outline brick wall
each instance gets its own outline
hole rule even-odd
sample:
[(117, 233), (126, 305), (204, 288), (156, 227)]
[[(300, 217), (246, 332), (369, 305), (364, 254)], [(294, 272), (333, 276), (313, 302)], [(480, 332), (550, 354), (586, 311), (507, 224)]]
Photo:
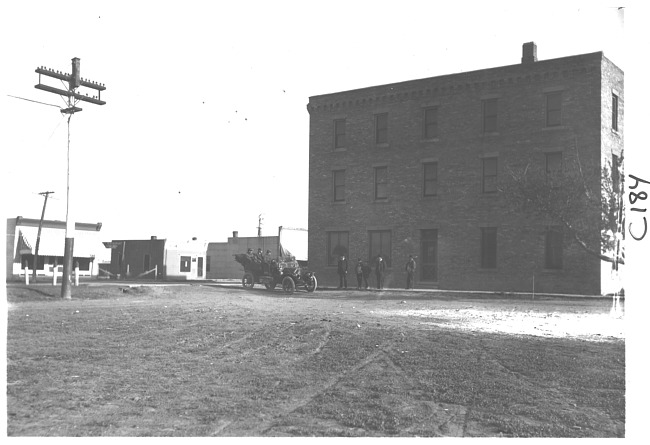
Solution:
[[(554, 221), (544, 221), (516, 212), (500, 193), (482, 194), (482, 159), (496, 156), (498, 164), (497, 182), (502, 182), (508, 167), (530, 164), (532, 168), (544, 168), (546, 152), (560, 151), (567, 161), (579, 154), (581, 164), (592, 171), (599, 170), (601, 161), (601, 74), (604, 70), (602, 52), (417, 80), (319, 96), (310, 98), (309, 262), (322, 285), (337, 285), (336, 267), (327, 266), (327, 231), (349, 231), (349, 258), (369, 260), (368, 230), (389, 229), (392, 235), (392, 263), (386, 279), (386, 287), (405, 287), (404, 265), (410, 253), (420, 256), (421, 229), (438, 229), (438, 281), (428, 283), (416, 278), (416, 287), (436, 287), (448, 289), (515, 291), (532, 291), (534, 275), (536, 292), (595, 294), (600, 293), (600, 261), (587, 255), (565, 236), (563, 269), (550, 271), (544, 269), (545, 227)], [(481, 227), (497, 227), (497, 269), (482, 269), (480, 259)], [(562, 91), (562, 126), (549, 128), (545, 124), (545, 93)], [(438, 194), (433, 197), (422, 197), (422, 163), (428, 161), (438, 162)], [(377, 165), (388, 168), (388, 199), (384, 202), (374, 202), (374, 169)], [(482, 100), (496, 98), (497, 102), (497, 132), (484, 134)], [(438, 136), (433, 139), (423, 139), (423, 108), (438, 107)], [(332, 170), (346, 170), (345, 202), (335, 203), (332, 198)], [(376, 145), (374, 136), (375, 126), (374, 116), (378, 113), (388, 113), (388, 144)], [(344, 148), (334, 149), (334, 119), (346, 119), (346, 143)], [(599, 209), (594, 209), (588, 236), (597, 242), (599, 235)]]

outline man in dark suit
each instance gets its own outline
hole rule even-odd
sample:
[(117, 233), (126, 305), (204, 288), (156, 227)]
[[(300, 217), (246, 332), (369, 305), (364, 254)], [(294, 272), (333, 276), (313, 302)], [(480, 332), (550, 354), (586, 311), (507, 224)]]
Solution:
[(407, 274), (407, 278), (406, 289), (413, 289), (414, 287), (414, 275), (416, 267), (416, 263), (412, 255), (409, 255), (409, 259), (406, 264), (405, 269)]
[(362, 286), (363, 278), (363, 263), (360, 257), (355, 267), (355, 271), (357, 280), (357, 290), (360, 290)]

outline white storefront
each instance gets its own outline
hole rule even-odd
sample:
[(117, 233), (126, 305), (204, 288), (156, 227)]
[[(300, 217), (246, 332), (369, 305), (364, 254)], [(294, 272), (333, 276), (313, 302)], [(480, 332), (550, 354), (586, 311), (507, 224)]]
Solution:
[[(8, 279), (23, 277), (26, 269), (28, 274), (33, 274), (33, 269), (36, 263), (37, 276), (52, 276), (55, 270), (58, 275), (62, 274), (65, 240), (65, 221), (43, 220), (41, 228), (40, 239), (38, 235), (40, 220), (18, 217), (7, 219), (6, 258), (6, 271)], [(95, 277), (98, 273), (98, 264), (106, 255), (106, 250), (100, 238), (101, 223), (76, 223), (74, 232), (73, 259), (73, 267), (78, 266), (80, 277)], [(35, 263), (36, 247), (38, 243), (38, 257)]]
[(188, 241), (177, 241), (167, 240), (165, 244), (165, 257), (164, 261), (165, 267), (165, 275), (166, 279), (171, 279), (200, 280), (206, 278), (206, 257), (207, 243), (195, 239)]

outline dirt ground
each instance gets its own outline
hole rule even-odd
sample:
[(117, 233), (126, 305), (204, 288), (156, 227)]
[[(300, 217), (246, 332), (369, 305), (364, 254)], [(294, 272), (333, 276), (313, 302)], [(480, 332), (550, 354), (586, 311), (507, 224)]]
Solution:
[[(8, 347), (8, 427), (10, 435), (78, 436), (328, 436), (575, 437), (624, 437), (624, 341), (624, 301), (613, 307), (612, 299), (499, 297), (414, 291), (326, 291), (287, 293), (234, 285), (88, 286), (73, 290), (73, 301), (61, 302), (55, 287), (8, 287), (9, 324)], [(52, 380), (52, 376), (73, 373), (72, 377)]]
[[(271, 295), (273, 300), (300, 299), (300, 312), (306, 309), (314, 313), (331, 313), (352, 318), (364, 323), (382, 322), (403, 324), (417, 330), (438, 327), (457, 330), (561, 338), (579, 339), (591, 341), (618, 340), (625, 338), (625, 316), (624, 298), (615, 303), (611, 298), (572, 297), (568, 298), (545, 296), (540, 297), (514, 296), (501, 297), (490, 294), (474, 294), (429, 292), (421, 290), (412, 291), (394, 290), (379, 291), (375, 290), (325, 290), (313, 294), (298, 292), (289, 297), (277, 291), (269, 294), (266, 290), (255, 288), (252, 294)], [(230, 289), (239, 293), (238, 285), (220, 285), (224, 289)], [(332, 302), (337, 302), (341, 311), (332, 311)], [(283, 305), (281, 311), (292, 309)]]

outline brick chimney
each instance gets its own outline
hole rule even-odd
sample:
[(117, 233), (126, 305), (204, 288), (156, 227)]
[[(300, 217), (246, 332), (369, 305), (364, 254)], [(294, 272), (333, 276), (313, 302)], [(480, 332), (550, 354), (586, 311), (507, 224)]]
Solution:
[(233, 231), (233, 238), (235, 238), (235, 240), (238, 236), (238, 231)]
[(522, 64), (537, 62), (537, 45), (533, 42), (528, 42), (523, 44), (522, 59), (521, 58)]

